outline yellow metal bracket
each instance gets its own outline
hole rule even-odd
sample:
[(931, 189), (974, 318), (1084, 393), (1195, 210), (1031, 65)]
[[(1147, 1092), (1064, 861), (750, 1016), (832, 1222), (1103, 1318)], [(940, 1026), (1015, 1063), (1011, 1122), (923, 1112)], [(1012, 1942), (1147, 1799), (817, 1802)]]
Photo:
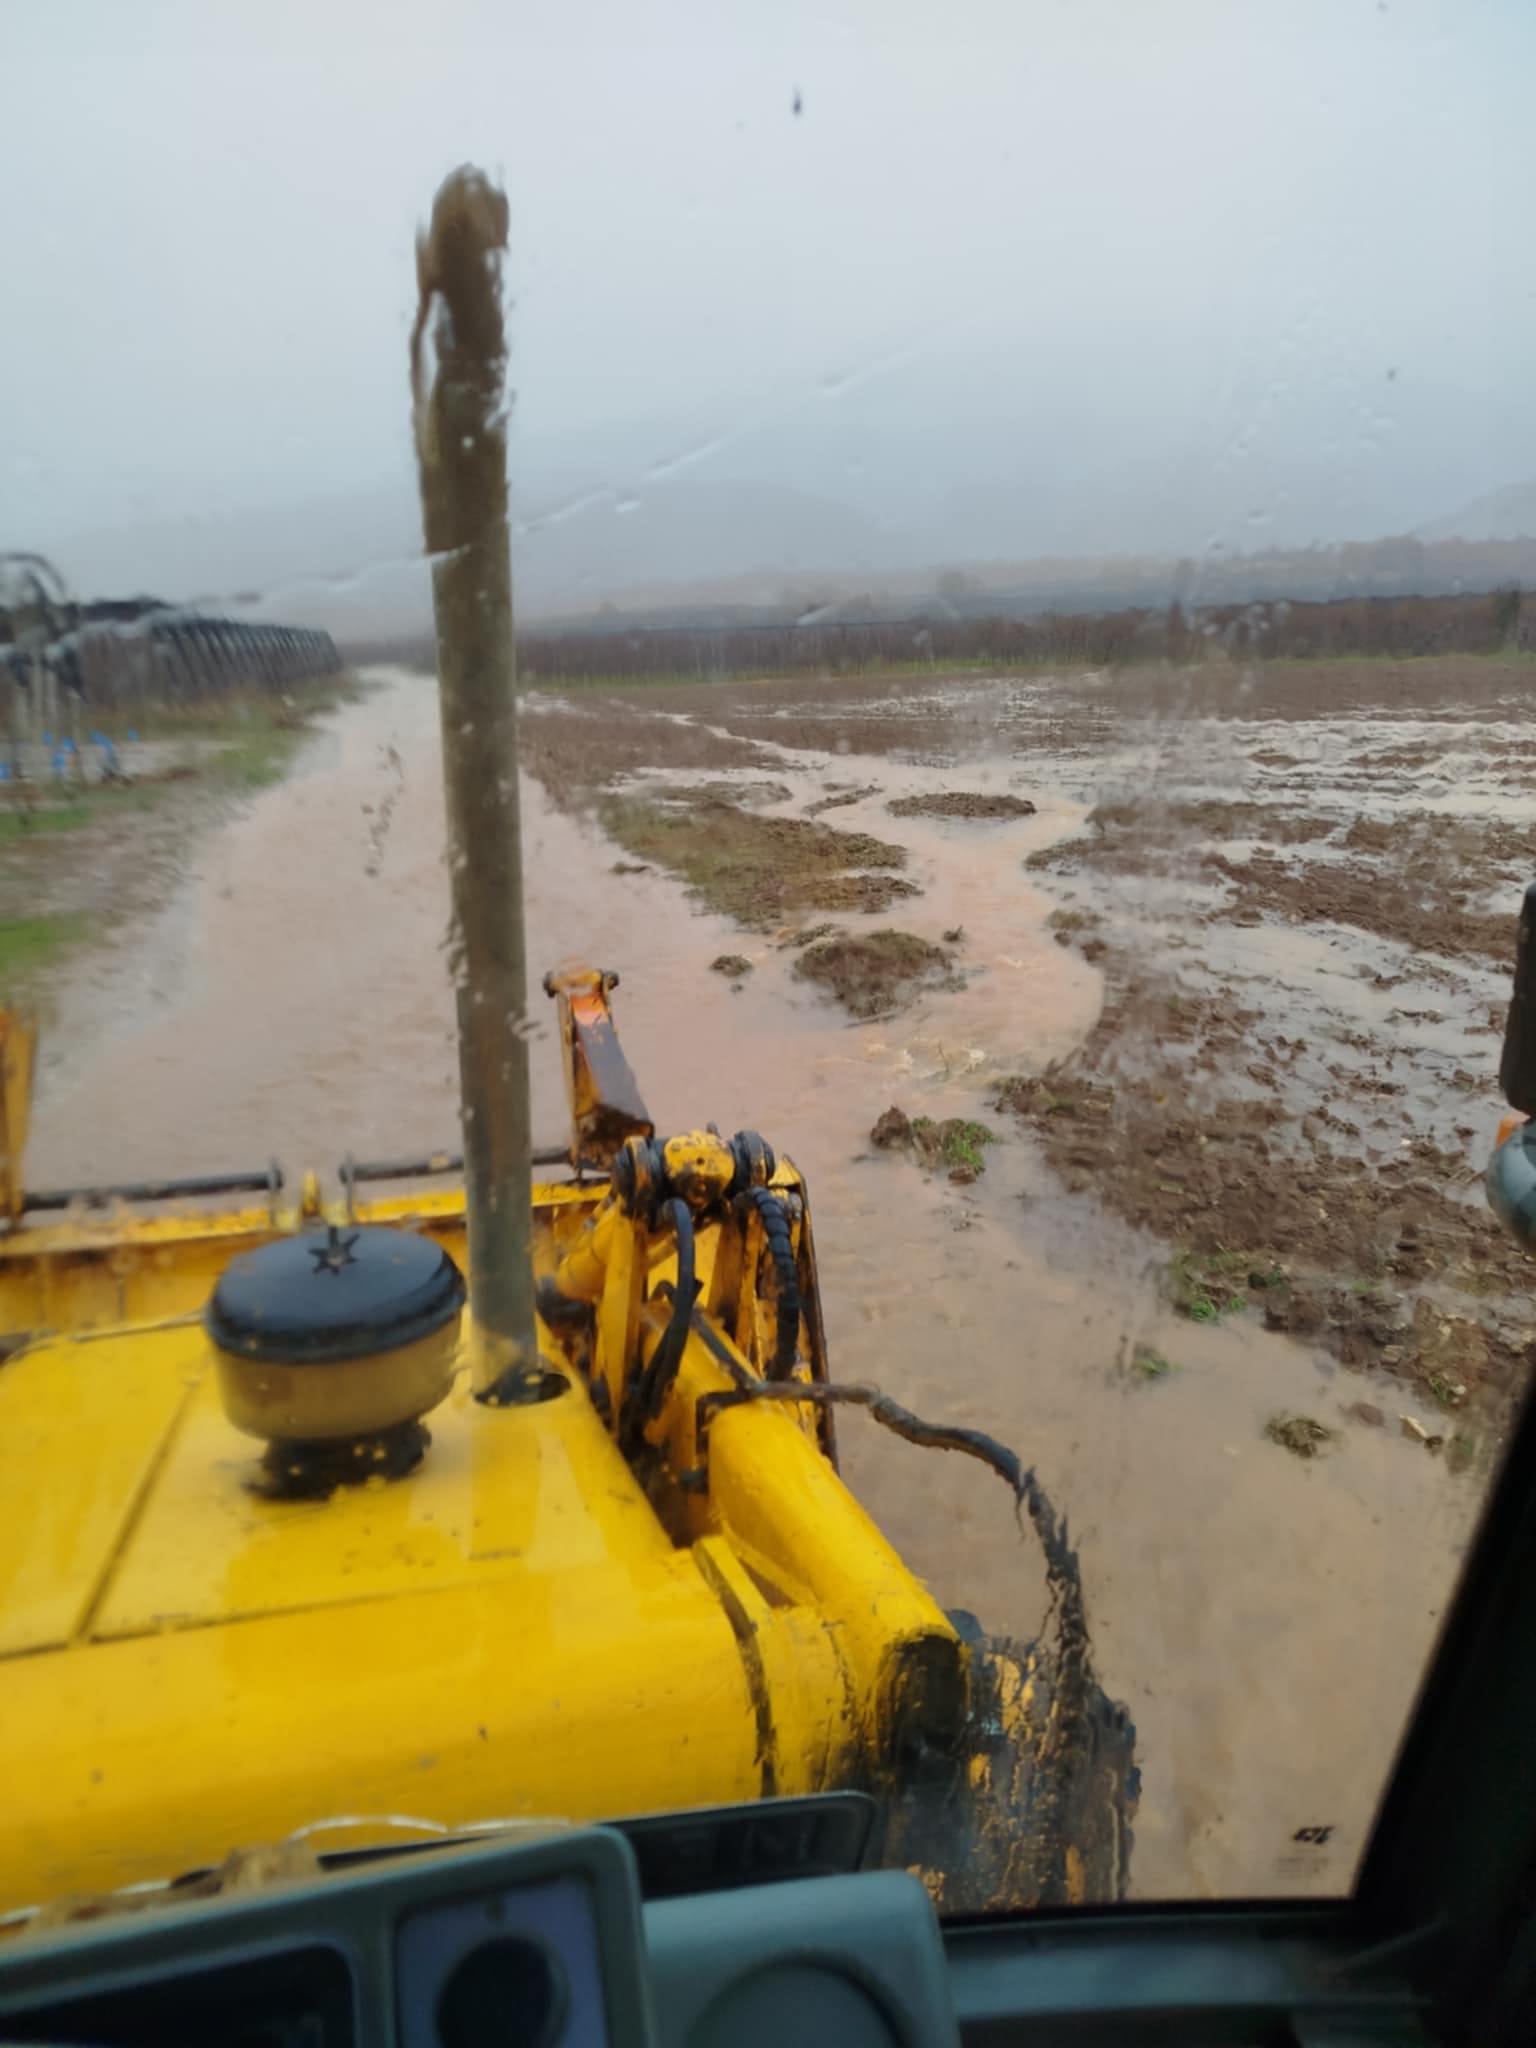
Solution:
[(607, 997), (618, 984), (618, 975), (579, 964), (545, 974), (543, 988), (556, 1001), (563, 1068), (572, 1125), (572, 1165), (606, 1172), (623, 1142), (632, 1135), (650, 1139), (655, 1130), (616, 1032)]
[(6, 1216), (14, 1223), (20, 1219), (24, 1206), (24, 1157), (29, 1123), (36, 1042), (36, 1020), (27, 1012), (0, 1007), (0, 1197)]

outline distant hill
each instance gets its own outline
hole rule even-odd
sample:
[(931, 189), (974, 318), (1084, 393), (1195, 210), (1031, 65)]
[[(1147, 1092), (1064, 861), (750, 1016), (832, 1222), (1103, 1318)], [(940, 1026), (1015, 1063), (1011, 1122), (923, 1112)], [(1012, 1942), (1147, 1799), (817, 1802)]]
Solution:
[[(675, 586), (746, 575), (769, 596), (824, 571), (855, 579), (915, 559), (901, 535), (834, 497), (771, 482), (688, 477), (654, 482), (636, 496), (549, 486), (518, 505), (514, 548), (519, 606), (530, 614), (593, 609), (619, 591)], [(297, 618), (339, 634), (410, 631), (427, 623), (430, 599), (413, 486), (402, 479), (367, 491), (260, 510), (81, 533), (53, 544), (49, 552), (77, 593), (93, 595), (152, 585), (173, 601), (233, 606), (252, 617)]]
[[(949, 494), (951, 516), (918, 525), (905, 515), (893, 479), (889, 513), (845, 495), (777, 480), (700, 474), (690, 459), (685, 475), (650, 473), (625, 493), (592, 482), (595, 466), (529, 474), (515, 504), (514, 568), (519, 617), (527, 625), (617, 617), (699, 621), (708, 617), (1028, 617), (1053, 609), (1079, 612), (1268, 601), (1457, 594), (1535, 580), (1536, 481), (1490, 492), (1414, 532), (1314, 547), (1105, 551), (1070, 543), (1033, 547), (998, 493), (983, 517)], [(430, 620), (429, 573), (421, 555), (414, 480), (399, 471), (369, 489), (282, 506), (99, 529), (49, 543), (48, 552), (81, 598), (108, 598), (152, 588), (172, 601), (318, 627), (352, 643), (424, 632)], [(1019, 543), (982, 553), (966, 537), (1011, 528)]]
[(1530, 480), (1479, 495), (1450, 514), (1418, 527), (1417, 537), (1429, 541), (1460, 539), (1471, 542), (1506, 541), (1536, 537), (1536, 480)]

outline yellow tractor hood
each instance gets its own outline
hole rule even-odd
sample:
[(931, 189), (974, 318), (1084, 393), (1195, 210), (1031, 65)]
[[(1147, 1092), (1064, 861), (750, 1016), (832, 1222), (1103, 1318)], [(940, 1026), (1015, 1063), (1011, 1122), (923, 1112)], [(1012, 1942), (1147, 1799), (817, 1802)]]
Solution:
[(579, 1576), (586, 1607), (601, 1589), (607, 1605), (622, 1606), (639, 1576), (665, 1570), (677, 1556), (628, 1467), (585, 1400), (567, 1397), (505, 1417), (487, 1417), (462, 1386), (431, 1417), (432, 1445), (420, 1468), (403, 1480), (341, 1489), (324, 1501), (274, 1501), (257, 1490), (260, 1447), (225, 1420), (209, 1341), (196, 1323), (143, 1336), (129, 1332), (45, 1342), (23, 1353), (0, 1370), (0, 1442), (6, 1446), (11, 1511), (0, 1528), (0, 1654), (9, 1655), (361, 1602), (408, 1592), (436, 1593), (497, 1580), (525, 1626)]

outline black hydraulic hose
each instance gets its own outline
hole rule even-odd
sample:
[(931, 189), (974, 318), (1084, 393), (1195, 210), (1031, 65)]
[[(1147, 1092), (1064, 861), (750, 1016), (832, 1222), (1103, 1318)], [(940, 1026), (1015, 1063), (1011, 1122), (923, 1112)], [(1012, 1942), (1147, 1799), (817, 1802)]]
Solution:
[(680, 1367), (699, 1287), (696, 1277), (695, 1238), (692, 1214), (684, 1200), (672, 1198), (662, 1206), (672, 1222), (677, 1245), (677, 1278), (673, 1293), (672, 1315), (644, 1373), (638, 1378), (626, 1412), (624, 1434), (626, 1442), (633, 1442), (644, 1426), (658, 1411)]
[(762, 1221), (766, 1242), (775, 1270), (777, 1285), (777, 1315), (775, 1355), (764, 1377), (778, 1383), (789, 1379), (794, 1367), (798, 1345), (801, 1304), (797, 1266), (791, 1239), (789, 1219), (783, 1199), (768, 1187), (753, 1187), (738, 1198), (738, 1204), (754, 1207)]

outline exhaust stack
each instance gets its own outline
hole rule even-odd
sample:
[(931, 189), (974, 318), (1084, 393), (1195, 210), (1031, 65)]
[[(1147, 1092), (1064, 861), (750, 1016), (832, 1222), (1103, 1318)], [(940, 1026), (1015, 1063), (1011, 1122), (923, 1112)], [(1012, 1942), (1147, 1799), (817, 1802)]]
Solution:
[(480, 1398), (513, 1399), (538, 1376), (531, 1241), (531, 1136), (514, 650), (506, 455), (506, 345), (500, 282), (509, 224), (506, 196), (470, 166), (445, 179), (417, 247), (418, 307), (410, 343), (414, 418), (425, 546), (432, 568), (452, 905), (450, 956), (457, 1002), (474, 1387)]

